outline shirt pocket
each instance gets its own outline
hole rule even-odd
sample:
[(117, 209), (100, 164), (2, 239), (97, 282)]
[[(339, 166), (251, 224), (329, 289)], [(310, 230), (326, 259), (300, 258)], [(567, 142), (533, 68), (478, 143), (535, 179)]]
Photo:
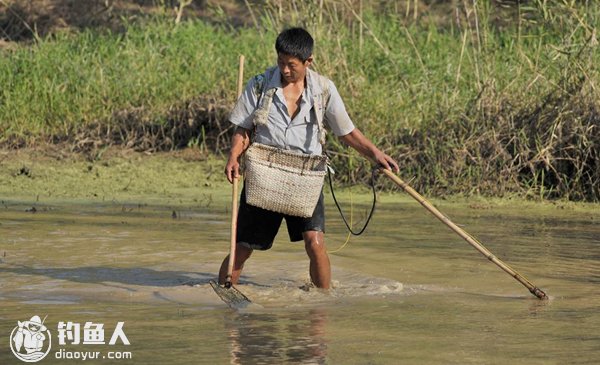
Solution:
[(293, 127), (297, 127), (304, 128), (308, 125), (313, 123), (314, 118), (311, 118), (312, 113), (312, 109), (309, 113), (305, 113), (305, 115), (303, 116), (298, 116), (291, 122), (290, 126)]
[(311, 131), (315, 131), (315, 133), (318, 129), (318, 125), (316, 120), (314, 116), (314, 111), (312, 110), (311, 109), (310, 113), (303, 118), (302, 119), (301, 127), (305, 128), (308, 134)]

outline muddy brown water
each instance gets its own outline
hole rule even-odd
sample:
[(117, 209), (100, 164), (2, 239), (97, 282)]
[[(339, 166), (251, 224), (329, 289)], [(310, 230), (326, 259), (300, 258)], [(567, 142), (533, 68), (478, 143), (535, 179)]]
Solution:
[[(307, 279), (307, 259), (302, 245), (288, 243), (283, 228), (272, 251), (255, 253), (246, 266), (240, 290), (256, 304), (242, 311), (229, 310), (208, 285), (228, 249), (228, 213), (223, 206), (152, 204), (135, 201), (94, 203), (64, 200), (47, 203), (3, 199), (0, 218), (0, 364), (19, 364), (9, 346), (10, 333), (19, 322), (39, 314), (52, 335), (52, 349), (40, 363), (78, 363), (84, 360), (65, 358), (67, 353), (99, 352), (100, 358), (84, 363), (198, 364), (600, 364), (600, 214), (598, 209), (559, 209), (553, 206), (508, 204), (471, 208), (462, 204), (442, 202), (439, 208), (485, 244), (491, 251), (548, 293), (550, 299), (542, 302), (409, 199), (386, 196), (379, 205), (373, 223), (362, 237), (352, 238), (344, 249), (331, 255), (335, 288), (328, 293), (298, 289)], [(65, 345), (58, 344), (58, 327), (60, 321), (76, 323), (103, 323), (107, 343), (119, 321), (131, 345), (86, 344), (67, 339)], [(341, 245), (346, 237), (342, 224), (329, 201), (327, 243), (331, 251)], [(108, 360), (108, 352), (128, 353), (131, 359)]]

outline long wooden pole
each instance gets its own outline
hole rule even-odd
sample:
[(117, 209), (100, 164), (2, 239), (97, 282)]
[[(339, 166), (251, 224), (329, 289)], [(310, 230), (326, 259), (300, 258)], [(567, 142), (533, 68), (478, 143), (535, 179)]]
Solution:
[(232, 284), (232, 280), (233, 270), (235, 259), (235, 253), (237, 241), (237, 226), (238, 204), (238, 178), (234, 177), (232, 186), (232, 203), (230, 239), (230, 251), (227, 274), (225, 282), (225, 287), (230, 288)]
[(239, 63), (237, 89), (237, 98), (239, 98), (242, 93), (243, 89), (243, 84), (244, 78), (243, 80), (244, 68), (244, 63), (245, 59), (244, 55), (240, 55), (239, 59)]
[[(230, 252), (228, 265), (228, 269), (225, 282), (225, 287), (229, 289), (232, 285), (233, 270), (235, 259), (235, 253), (237, 242), (237, 227), (238, 205), (238, 178), (234, 176), (232, 184), (232, 197), (230, 241)], [(243, 84), (244, 62), (244, 55), (240, 55), (239, 62), (237, 89), (237, 98), (239, 98), (242, 92)]]
[(466, 241), (488, 259), (514, 278), (527, 288), (535, 296), (540, 299), (548, 299), (547, 294), (534, 285), (527, 279), (498, 258), (473, 237), (455, 224), (447, 217), (431, 204), (422, 196), (390, 170), (384, 169), (380, 170), (386, 175), (407, 193), (421, 204), (426, 209)]

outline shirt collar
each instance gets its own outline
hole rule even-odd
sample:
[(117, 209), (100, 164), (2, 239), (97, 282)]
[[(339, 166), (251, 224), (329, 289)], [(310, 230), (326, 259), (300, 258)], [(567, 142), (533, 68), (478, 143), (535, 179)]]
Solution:
[[(309, 67), (306, 74), (306, 85), (305, 89), (304, 94), (307, 100), (311, 106), (314, 105), (314, 95), (318, 95), (322, 93), (321, 86), (318, 79), (318, 74)], [(278, 67), (276, 66), (269, 69), (270, 77), (269, 77), (266, 90), (274, 88), (281, 89), (282, 87), (281, 78), (281, 74)]]
[(306, 77), (307, 87), (308, 93), (307, 98), (310, 103), (310, 105), (314, 105), (315, 100), (315, 95), (320, 95), (322, 92), (321, 85), (318, 78), (318, 74), (310, 68), (308, 67)]
[(273, 66), (275, 67), (272, 67), (268, 70), (267, 75), (268, 77), (270, 74), (267, 85), (266, 90), (274, 88), (282, 88), (281, 79), (281, 74), (277, 66)]

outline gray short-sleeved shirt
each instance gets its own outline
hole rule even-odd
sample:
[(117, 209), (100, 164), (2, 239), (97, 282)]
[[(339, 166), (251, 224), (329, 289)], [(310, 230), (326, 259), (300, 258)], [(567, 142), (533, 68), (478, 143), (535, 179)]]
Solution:
[[(316, 100), (321, 93), (321, 87), (316, 72), (307, 69), (306, 86), (302, 96), (299, 110), (293, 120), (289, 116), (283, 92), (280, 71), (266, 72), (262, 76), (273, 74), (269, 78), (264, 80), (267, 84), (263, 91), (269, 89), (276, 88), (271, 107), (269, 111), (267, 125), (255, 125), (253, 112), (257, 109), (260, 96), (256, 90), (257, 77), (253, 78), (248, 82), (244, 91), (238, 100), (230, 116), (230, 121), (234, 124), (245, 129), (254, 130), (256, 126), (254, 141), (260, 143), (286, 149), (298, 151), (309, 154), (322, 154), (322, 147), (319, 141), (317, 116), (314, 108)], [(332, 81), (328, 80), (330, 96), (324, 115), (324, 124), (337, 136), (343, 136), (353, 131), (355, 127), (350, 119), (340, 95)]]

